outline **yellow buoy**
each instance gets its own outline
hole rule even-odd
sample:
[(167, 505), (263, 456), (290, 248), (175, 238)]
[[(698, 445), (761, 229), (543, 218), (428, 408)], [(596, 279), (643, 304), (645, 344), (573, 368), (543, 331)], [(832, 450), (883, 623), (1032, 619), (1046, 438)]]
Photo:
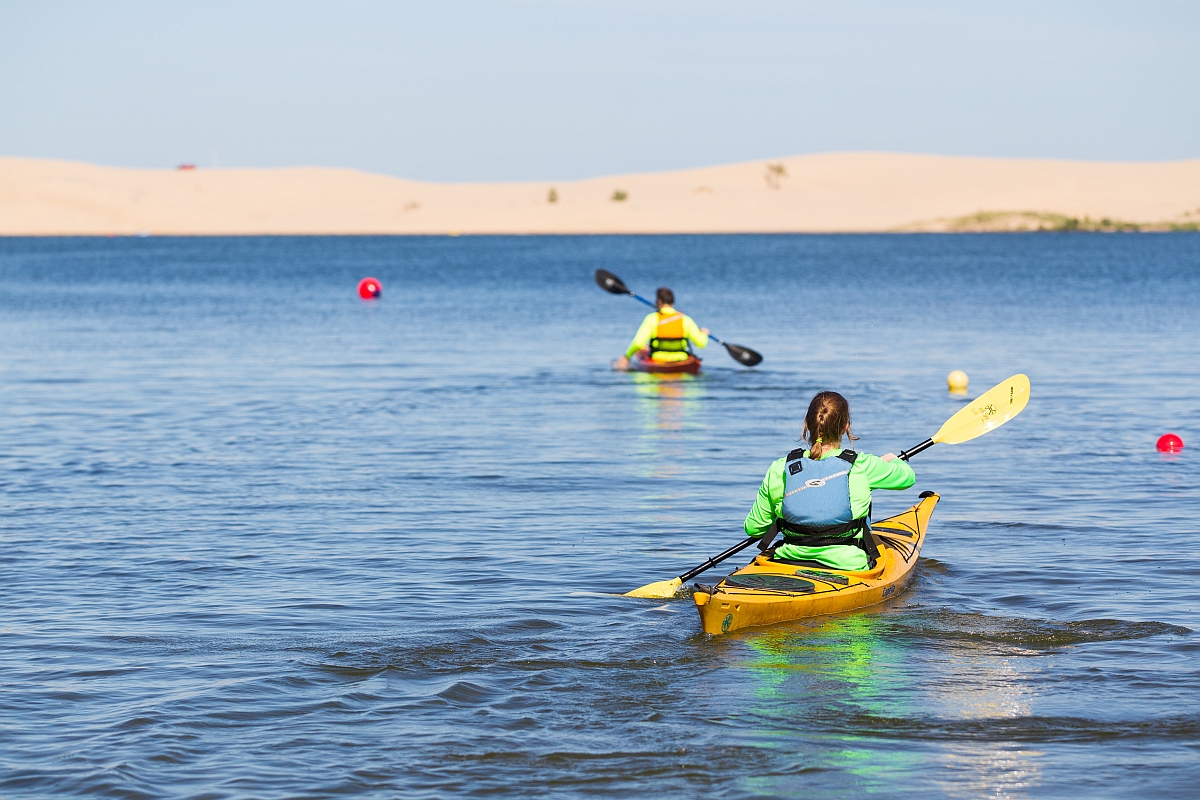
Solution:
[(953, 370), (947, 377), (948, 388), (951, 393), (958, 394), (966, 394), (968, 387), (968, 377), (966, 373), (960, 370)]

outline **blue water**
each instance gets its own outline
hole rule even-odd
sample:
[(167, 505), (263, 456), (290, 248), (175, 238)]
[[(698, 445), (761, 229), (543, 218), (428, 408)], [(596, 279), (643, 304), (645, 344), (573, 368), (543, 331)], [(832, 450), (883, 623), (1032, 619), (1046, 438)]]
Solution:
[[(0, 792), (2, 796), (226, 797), (372, 796), (1051, 797), (1188, 796), (1200, 779), (1200, 592), (1196, 578), (1200, 536), (1200, 235), (1046, 235), (117, 239), (0, 239)], [(1033, 398), (1024, 414), (989, 436), (916, 456), (917, 487), (876, 496), (876, 518), (907, 508), (924, 489), (942, 494), (913, 587), (886, 607), (709, 638), (688, 599), (651, 603), (612, 595), (672, 576), (733, 544), (768, 463), (793, 447), (809, 396), (830, 387), (850, 398), (860, 451), (892, 452), (921, 442), (964, 402), (944, 391), (949, 370), (965, 369), (975, 393), (1018, 371), (1031, 376)], [(603, 266), (644, 294), (668, 283), (682, 308), (720, 336), (762, 351), (763, 365), (746, 371), (714, 345), (697, 380), (662, 382), (610, 371), (645, 309), (595, 287), (591, 272)], [(364, 304), (353, 289), (365, 274), (382, 279), (383, 299)], [(1156, 453), (1154, 440), (1170, 429), (1190, 445), (1178, 455)]]

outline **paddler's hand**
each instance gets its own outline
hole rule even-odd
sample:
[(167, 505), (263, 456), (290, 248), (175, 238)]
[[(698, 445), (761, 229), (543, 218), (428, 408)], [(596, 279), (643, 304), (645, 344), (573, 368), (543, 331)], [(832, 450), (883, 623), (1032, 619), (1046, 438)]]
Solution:
[(706, 336), (710, 334), (710, 330), (706, 327), (702, 327), (698, 330), (704, 334), (706, 335)]
[(888, 453), (881, 457), (883, 461), (888, 462), (893, 461), (897, 459), (896, 455), (892, 453)]
[(623, 370), (627, 369), (629, 362), (628, 357), (622, 356), (616, 361), (616, 365), (617, 369)]

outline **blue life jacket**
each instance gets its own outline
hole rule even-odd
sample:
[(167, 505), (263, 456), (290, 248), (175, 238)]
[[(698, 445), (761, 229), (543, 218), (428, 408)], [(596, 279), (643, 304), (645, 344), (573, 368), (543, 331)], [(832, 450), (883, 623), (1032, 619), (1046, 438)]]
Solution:
[(855, 519), (852, 513), (849, 490), (849, 475), (858, 454), (851, 450), (844, 450), (836, 457), (823, 460), (815, 460), (804, 456), (804, 449), (797, 449), (789, 453), (785, 461), (785, 485), (779, 527), (784, 536), (785, 543), (807, 546), (821, 546), (833, 544), (855, 544), (852, 540), (860, 530), (869, 529), (868, 517)]

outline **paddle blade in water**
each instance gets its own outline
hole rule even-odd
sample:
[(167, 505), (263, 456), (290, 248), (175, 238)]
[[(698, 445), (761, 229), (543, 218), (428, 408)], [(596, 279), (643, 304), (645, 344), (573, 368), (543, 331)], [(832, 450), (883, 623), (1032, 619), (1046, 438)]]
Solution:
[(1028, 403), (1030, 394), (1030, 382), (1026, 375), (1018, 374), (999, 384), (969, 403), (946, 422), (932, 438), (933, 442), (955, 444), (970, 440), (993, 430), (1019, 414)]
[(614, 294), (631, 294), (631, 292), (625, 284), (615, 275), (603, 269), (598, 269), (595, 274), (595, 281), (604, 290)]
[(734, 359), (747, 366), (754, 366), (760, 363), (763, 359), (762, 355), (751, 349), (732, 344), (725, 344), (727, 351)]
[(670, 580), (651, 583), (626, 593), (624, 596), (629, 597), (652, 599), (673, 599), (682, 585), (682, 580), (678, 577)]

